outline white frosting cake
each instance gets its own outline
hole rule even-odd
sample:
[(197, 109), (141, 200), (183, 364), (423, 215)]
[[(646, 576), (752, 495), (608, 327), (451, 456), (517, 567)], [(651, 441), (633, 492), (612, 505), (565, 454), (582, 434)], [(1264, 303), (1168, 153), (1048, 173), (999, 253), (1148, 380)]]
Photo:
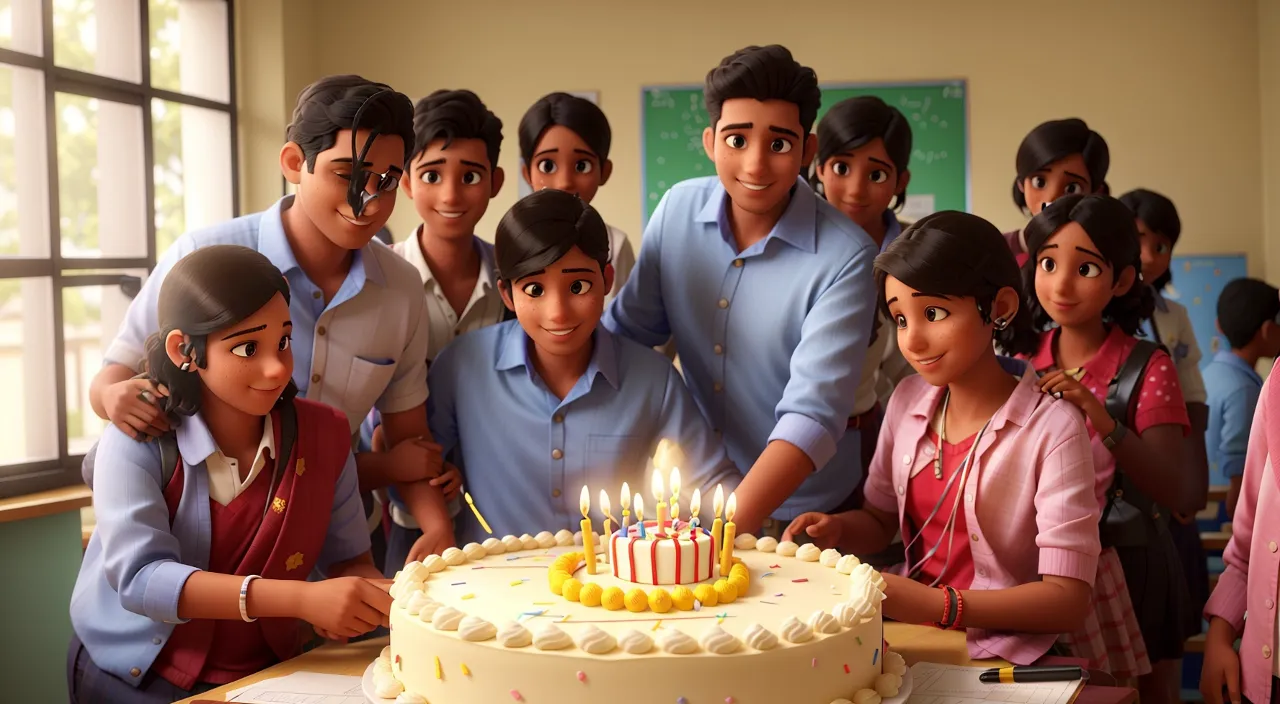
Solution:
[(614, 577), (631, 583), (653, 585), (689, 584), (714, 579), (718, 572), (719, 560), (715, 553), (711, 536), (705, 532), (686, 533), (675, 539), (641, 539), (633, 534), (622, 535), (620, 531), (610, 535), (607, 553)]
[[(373, 670), (379, 695), (404, 701), (564, 704), (610, 701), (699, 704), (829, 704), (845, 700), (868, 704), (896, 695), (906, 666), (896, 654), (883, 652), (883, 578), (856, 558), (807, 550), (764, 552), (754, 549), (760, 542), (736, 538), (735, 565), (728, 578), (705, 578), (709, 545), (699, 547), (698, 580), (678, 579), (689, 586), (652, 587), (676, 581), (673, 551), (669, 561), (645, 541), (610, 545), (613, 568), (598, 557), (596, 575), (587, 574), (582, 548), (544, 540), (529, 548), (502, 540), (482, 557), (473, 546), (435, 560), (409, 564), (398, 576), (392, 589), (391, 644)], [(653, 562), (641, 563), (641, 556), (658, 555), (656, 580)], [(684, 542), (692, 554), (696, 538)]]

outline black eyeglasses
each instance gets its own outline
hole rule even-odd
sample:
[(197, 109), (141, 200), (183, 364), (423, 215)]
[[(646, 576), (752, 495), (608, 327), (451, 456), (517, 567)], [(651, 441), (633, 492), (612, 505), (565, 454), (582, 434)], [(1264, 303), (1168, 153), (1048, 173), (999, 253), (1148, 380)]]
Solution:
[[(398, 186), (403, 174), (402, 168), (391, 166), (386, 172), (380, 173), (361, 169), (358, 178), (360, 182), (356, 188), (360, 191), (367, 191), (370, 180), (376, 177), (376, 192), (381, 193), (393, 192)], [(345, 180), (351, 180), (351, 175), (339, 173), (339, 177)]]

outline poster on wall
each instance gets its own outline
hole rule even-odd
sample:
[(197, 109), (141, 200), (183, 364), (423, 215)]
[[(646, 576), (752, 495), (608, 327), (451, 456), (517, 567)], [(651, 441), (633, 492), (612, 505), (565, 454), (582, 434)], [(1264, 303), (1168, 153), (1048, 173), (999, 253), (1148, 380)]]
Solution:
[[(599, 105), (599, 91), (566, 91), (571, 95), (585, 99), (595, 104)], [(522, 198), (530, 194), (532, 190), (529, 184), (524, 180), (522, 176), (517, 177), (518, 187), (518, 197)]]

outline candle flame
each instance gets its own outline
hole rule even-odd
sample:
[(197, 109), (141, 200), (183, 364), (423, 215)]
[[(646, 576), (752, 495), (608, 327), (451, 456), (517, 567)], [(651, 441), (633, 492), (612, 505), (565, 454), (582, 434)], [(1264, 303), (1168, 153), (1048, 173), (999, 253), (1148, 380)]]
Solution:
[(631, 492), (628, 483), (624, 482), (621, 488), (620, 497), (620, 505), (624, 511), (629, 510), (631, 505)]
[(700, 489), (695, 488), (690, 505), (690, 511), (691, 517), (698, 517), (701, 507), (701, 502)]
[(656, 501), (661, 502), (665, 499), (663, 485), (663, 481), (660, 473), (656, 469), (652, 476), (652, 493)]
[(633, 503), (637, 520), (638, 522), (643, 522), (643, 501), (642, 497), (638, 492), (634, 496)]
[(722, 486), (718, 485), (714, 494), (713, 504), (714, 514), (716, 518), (720, 518), (724, 509), (724, 496)]
[(580, 495), (580, 508), (583, 518), (589, 518), (590, 504), (589, 490), (586, 485), (584, 485)]
[(673, 498), (673, 501), (680, 495), (681, 479), (678, 467), (673, 467), (671, 473), (670, 478), (671, 494)]
[(601, 489), (600, 492), (600, 502), (602, 514), (608, 518), (613, 519), (611, 512), (611, 504), (605, 490)]
[(736, 511), (736, 493), (731, 492), (725, 509), (725, 513), (727, 522), (733, 522)]

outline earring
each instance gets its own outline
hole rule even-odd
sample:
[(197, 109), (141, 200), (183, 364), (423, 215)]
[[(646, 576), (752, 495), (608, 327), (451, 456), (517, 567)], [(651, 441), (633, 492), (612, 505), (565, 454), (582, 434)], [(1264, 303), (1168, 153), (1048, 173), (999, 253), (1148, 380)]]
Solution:
[(1002, 331), (1006, 329), (1009, 325), (1009, 321), (1002, 317), (998, 317), (994, 322), (994, 326), (997, 330)]
[(192, 363), (192, 359), (187, 359), (180, 367), (181, 371), (186, 372), (191, 371)]

